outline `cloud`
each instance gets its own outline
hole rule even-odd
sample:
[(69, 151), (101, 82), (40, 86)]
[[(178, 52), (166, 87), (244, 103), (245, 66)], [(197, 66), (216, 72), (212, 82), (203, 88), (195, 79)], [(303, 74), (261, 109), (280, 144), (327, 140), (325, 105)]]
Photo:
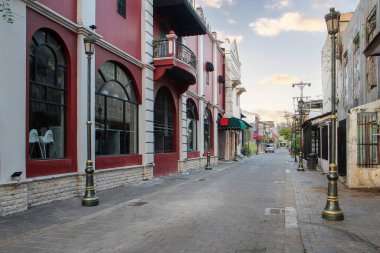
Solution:
[(236, 0), (200, 0), (199, 3), (202, 6), (214, 8), (220, 8), (224, 5), (234, 5), (236, 2)]
[(290, 2), (290, 0), (276, 0), (266, 4), (265, 5), (264, 7), (267, 9), (282, 9), (288, 6), (289, 6)]
[(282, 32), (294, 31), (305, 32), (323, 32), (326, 30), (325, 25), (325, 21), (321, 18), (309, 18), (302, 14), (297, 12), (287, 12), (277, 19), (261, 18), (249, 24), (250, 28), (256, 33), (261, 36), (275, 36)]
[(229, 19), (227, 20), (228, 24), (236, 24), (237, 23), (236, 20), (233, 19)]
[(289, 85), (291, 84), (300, 82), (300, 78), (284, 74), (276, 74), (278, 75), (274, 75), (267, 78), (262, 81), (263, 84), (270, 85)]

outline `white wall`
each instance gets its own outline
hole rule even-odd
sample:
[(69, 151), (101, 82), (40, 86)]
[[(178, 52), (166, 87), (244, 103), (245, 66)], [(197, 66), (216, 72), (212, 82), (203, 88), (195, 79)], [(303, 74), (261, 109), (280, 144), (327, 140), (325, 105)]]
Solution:
[(21, 1), (15, 0), (11, 2), (12, 11), (14, 14), (14, 23), (10, 24), (6, 22), (0, 16), (0, 53), (1, 57), (0, 66), (0, 85), (1, 89), (0, 96), (0, 184), (11, 180), (10, 175), (16, 171), (22, 171), (22, 178), (25, 178), (26, 159), (25, 155), (26, 149), (26, 77), (26, 59), (28, 59), (25, 46), (26, 42), (26, 5)]

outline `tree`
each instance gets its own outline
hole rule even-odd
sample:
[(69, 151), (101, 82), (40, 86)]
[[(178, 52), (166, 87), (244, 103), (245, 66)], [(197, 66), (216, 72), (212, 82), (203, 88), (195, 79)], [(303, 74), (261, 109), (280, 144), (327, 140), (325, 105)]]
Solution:
[(1, 13), (4, 20), (9, 23), (14, 23), (14, 16), (11, 10), (10, 5), (10, 0), (0, 0), (0, 13)]
[(292, 131), (291, 130), (289, 127), (283, 127), (280, 131), (280, 135), (283, 136), (285, 140), (290, 140)]

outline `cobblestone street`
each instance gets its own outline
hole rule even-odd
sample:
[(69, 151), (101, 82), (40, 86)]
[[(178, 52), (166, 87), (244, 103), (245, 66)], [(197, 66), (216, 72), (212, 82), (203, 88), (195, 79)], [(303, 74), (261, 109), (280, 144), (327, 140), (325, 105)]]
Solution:
[(81, 207), (79, 198), (71, 199), (37, 207), (16, 215), (0, 218), (0, 252), (134, 252), (138, 253), (159, 252), (172, 253), (254, 252), (378, 252), (380, 243), (378, 228), (380, 224), (380, 211), (376, 208), (380, 203), (380, 197), (373, 193), (341, 189), (341, 205), (346, 217), (344, 222), (326, 222), (319, 217), (324, 207), (326, 179), (320, 172), (312, 171), (301, 173), (296, 171), (296, 166), (284, 148), (272, 154), (265, 154), (244, 159), (236, 163), (221, 163), (210, 171), (199, 170), (188, 174), (178, 174), (153, 180), (142, 184), (127, 186), (97, 193), (101, 202), (100, 206), (92, 208)]

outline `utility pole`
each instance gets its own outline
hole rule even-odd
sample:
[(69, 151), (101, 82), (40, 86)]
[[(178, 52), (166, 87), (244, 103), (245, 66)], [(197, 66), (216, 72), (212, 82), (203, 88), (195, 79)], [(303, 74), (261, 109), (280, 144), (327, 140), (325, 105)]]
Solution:
[(298, 166), (297, 171), (306, 171), (304, 170), (303, 161), (303, 136), (302, 132), (303, 116), (304, 118), (303, 111), (304, 104), (303, 97), (303, 90), (305, 86), (311, 86), (311, 83), (303, 83), (302, 81), (299, 83), (292, 84), (292, 86), (293, 88), (297, 86), (300, 88), (301, 96), (299, 101), (298, 102), (298, 107), (300, 115), (300, 145), (299, 162)]

